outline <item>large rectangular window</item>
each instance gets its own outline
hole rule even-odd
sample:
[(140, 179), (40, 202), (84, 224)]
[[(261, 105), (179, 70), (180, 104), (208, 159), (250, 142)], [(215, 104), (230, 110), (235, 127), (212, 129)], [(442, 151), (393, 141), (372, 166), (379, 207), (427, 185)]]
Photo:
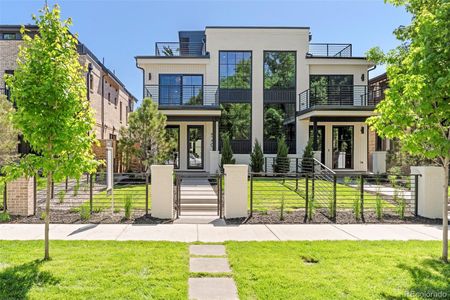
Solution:
[(264, 153), (269, 154), (275, 154), (277, 151), (277, 145), (278, 139), (284, 136), (289, 149), (289, 154), (296, 154), (295, 113), (295, 103), (273, 103), (269, 104), (264, 104)]
[(159, 78), (159, 105), (203, 105), (203, 76), (201, 75), (166, 74), (161, 74)]
[(290, 51), (264, 51), (264, 89), (295, 89), (296, 85), (296, 52)]
[(221, 89), (251, 89), (251, 63), (252, 63), (250, 51), (219, 51), (219, 85)]
[(354, 97), (353, 92), (354, 88), (353, 83), (353, 75), (310, 75), (310, 97), (311, 105), (354, 105)]
[(332, 126), (332, 139), (333, 161), (333, 169), (353, 169), (354, 132), (354, 126)]
[(233, 152), (237, 154), (248, 154), (251, 150), (251, 104), (247, 103), (225, 103), (221, 104), (222, 114), (220, 120), (219, 132), (220, 136), (219, 144), (221, 150), (221, 143), (223, 135), (226, 134), (229, 136)]

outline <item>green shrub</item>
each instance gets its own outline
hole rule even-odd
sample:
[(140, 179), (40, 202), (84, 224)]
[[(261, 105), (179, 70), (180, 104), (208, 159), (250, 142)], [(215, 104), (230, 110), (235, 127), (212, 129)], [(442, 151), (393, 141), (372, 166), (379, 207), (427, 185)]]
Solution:
[(73, 191), (73, 195), (76, 196), (78, 195), (78, 193), (80, 186), (79, 179), (77, 179), (76, 184), (74, 186)]
[(81, 206), (80, 212), (80, 216), (81, 220), (89, 220), (90, 216), (90, 211), (89, 207), (85, 206)]
[(355, 216), (355, 218), (357, 221), (360, 220), (361, 212), (361, 206), (360, 197), (359, 193), (355, 193), (354, 198), (353, 205), (353, 209)]
[(301, 164), (302, 168), (301, 172), (313, 172), (313, 166), (314, 166), (313, 162), (314, 154), (312, 144), (312, 139), (310, 139), (307, 144), (303, 152), (302, 160)]
[(120, 212), (120, 208), (117, 208), (117, 207), (113, 209), (113, 213), (119, 213)]
[(46, 216), (46, 212), (42, 212), (40, 216), (40, 220), (45, 220)]
[(7, 222), (9, 222), (11, 218), (10, 217), (9, 213), (7, 212), (0, 212), (0, 223)]
[(289, 161), (288, 154), (289, 148), (286, 143), (285, 138), (283, 135), (282, 137), (278, 139), (277, 146), (277, 155), (275, 159), (275, 163), (273, 167), (275, 173), (288, 173), (289, 171)]
[(64, 202), (65, 195), (65, 191), (62, 190), (58, 192), (57, 197), (58, 197), (58, 201), (60, 204)]
[(125, 201), (124, 205), (125, 215), (125, 219), (129, 220), (131, 218), (132, 208), (132, 195), (127, 195)]
[(314, 199), (311, 198), (313, 197), (310, 197), (308, 203), (308, 218), (309, 222), (310, 220), (311, 222), (314, 217), (315, 211), (315, 203)]
[(376, 215), (378, 220), (380, 220), (382, 219), (383, 211), (383, 202), (381, 197), (379, 193), (377, 193), (376, 196), (376, 203), (375, 201), (376, 207)]
[(233, 152), (231, 146), (230, 139), (228, 134), (222, 134), (222, 140), (221, 159), (220, 166), (223, 171), (223, 166), (226, 164), (235, 164), (235, 160), (233, 157)]
[(250, 156), (250, 165), (252, 172), (257, 172), (255, 173), (263, 172), (264, 160), (264, 156), (260, 143), (256, 139), (255, 144), (253, 150)]

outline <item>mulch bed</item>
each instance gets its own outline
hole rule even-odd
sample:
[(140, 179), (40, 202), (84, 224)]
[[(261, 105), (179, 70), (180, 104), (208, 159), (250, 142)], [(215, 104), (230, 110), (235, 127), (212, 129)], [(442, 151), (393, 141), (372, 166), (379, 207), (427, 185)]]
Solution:
[[(124, 213), (113, 213), (110, 211), (105, 211), (96, 213), (92, 213), (90, 219), (86, 220), (81, 219), (80, 213), (68, 211), (55, 210), (51, 210), (50, 217), (50, 222), (54, 224), (120, 224), (155, 224), (172, 223), (172, 221), (163, 219), (154, 218), (141, 212), (135, 212), (129, 220), (124, 218)], [(7, 223), (24, 224), (24, 223), (31, 224), (43, 224), (44, 220), (40, 218), (43, 212), (40, 209), (35, 216), (24, 217), (16, 216), (11, 216), (11, 220)]]
[[(252, 217), (245, 218), (225, 219), (226, 223), (231, 225), (244, 224), (442, 224), (442, 220), (438, 219), (430, 219), (408, 215), (401, 221), (398, 215), (392, 212), (385, 212), (381, 220), (377, 220), (375, 212), (369, 211), (364, 213), (364, 220), (357, 220), (351, 211), (338, 211), (336, 221), (328, 218), (326, 212), (322, 212), (317, 210), (312, 220), (308, 220), (304, 221), (305, 217), (304, 209), (295, 211), (285, 212), (283, 220), (280, 220), (280, 211), (268, 211), (264, 213), (258, 212), (254, 212)], [(56, 210), (52, 210), (50, 215), (52, 224), (86, 224), (90, 223), (99, 224), (170, 224), (173, 220), (162, 219), (154, 218), (140, 211), (135, 211), (130, 220), (124, 218), (123, 212), (115, 213), (110, 211), (94, 212), (88, 220), (82, 220), (80, 214), (76, 212)], [(36, 215), (27, 217), (11, 216), (11, 220), (7, 223), (26, 224), (43, 224), (44, 220), (40, 218), (43, 211), (39, 209)]]
[(253, 213), (252, 217), (246, 218), (226, 219), (227, 224), (289, 224), (442, 224), (442, 220), (438, 219), (430, 219), (421, 217), (407, 216), (402, 220), (396, 214), (389, 212), (384, 213), (381, 220), (377, 219), (375, 212), (366, 212), (364, 215), (364, 220), (357, 220), (351, 211), (338, 211), (335, 221), (329, 218), (325, 212), (316, 211), (315, 215), (311, 221), (307, 220), (305, 221), (305, 211), (301, 210), (296, 210), (298, 211), (285, 212), (283, 220), (280, 220), (280, 211), (268, 211), (267, 213), (255, 212)]

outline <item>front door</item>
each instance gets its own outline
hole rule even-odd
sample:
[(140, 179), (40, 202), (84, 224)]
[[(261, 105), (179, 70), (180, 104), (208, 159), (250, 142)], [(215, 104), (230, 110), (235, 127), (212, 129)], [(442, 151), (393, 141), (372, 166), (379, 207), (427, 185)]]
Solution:
[(187, 146), (188, 151), (188, 155), (187, 162), (188, 169), (203, 169), (204, 165), (204, 127), (201, 125), (191, 125), (187, 127), (188, 148)]
[(354, 138), (354, 126), (332, 126), (332, 132), (333, 164), (332, 163), (333, 169), (353, 169)]

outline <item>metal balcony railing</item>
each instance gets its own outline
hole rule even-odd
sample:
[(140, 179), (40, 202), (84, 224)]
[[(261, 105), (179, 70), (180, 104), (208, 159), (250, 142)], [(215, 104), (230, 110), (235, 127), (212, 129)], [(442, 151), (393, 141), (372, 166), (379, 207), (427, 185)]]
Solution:
[(217, 85), (144, 85), (145, 97), (150, 97), (161, 106), (182, 106), (191, 107), (195, 106), (200, 107), (204, 106), (209, 107), (219, 107), (219, 94)]
[(306, 90), (299, 94), (299, 107), (300, 111), (319, 106), (334, 106), (367, 107), (373, 107), (378, 103), (373, 96), (374, 91), (368, 92), (368, 89), (366, 85), (334, 85), (329, 86), (320, 86)]
[(314, 57), (314, 56), (321, 57), (352, 57), (352, 44), (325, 43), (310, 43), (309, 46), (309, 50), (308, 55)]
[(155, 42), (155, 56), (181, 56), (192, 57), (205, 56), (206, 54), (205, 47), (205, 43), (199, 42)]

